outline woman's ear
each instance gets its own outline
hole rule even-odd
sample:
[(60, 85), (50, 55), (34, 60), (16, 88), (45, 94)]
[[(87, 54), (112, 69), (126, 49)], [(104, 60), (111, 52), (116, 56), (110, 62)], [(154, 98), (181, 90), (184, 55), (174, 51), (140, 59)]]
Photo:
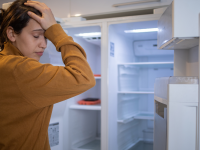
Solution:
[(9, 26), (6, 31), (8, 39), (12, 42), (15, 42), (16, 40), (16, 35), (13, 28), (10, 26)]

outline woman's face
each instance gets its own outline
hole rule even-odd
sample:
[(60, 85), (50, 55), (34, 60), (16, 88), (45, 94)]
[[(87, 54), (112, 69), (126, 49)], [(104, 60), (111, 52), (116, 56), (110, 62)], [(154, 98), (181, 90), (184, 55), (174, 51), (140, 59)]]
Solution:
[(23, 28), (21, 33), (19, 34), (15, 34), (15, 40), (13, 43), (21, 52), (24, 56), (35, 59), (39, 61), (41, 56), (42, 56), (45, 49), (47, 45), (47, 42), (44, 36), (44, 34), (45, 30), (41, 27), (39, 23), (32, 19), (30, 19), (26, 27)]

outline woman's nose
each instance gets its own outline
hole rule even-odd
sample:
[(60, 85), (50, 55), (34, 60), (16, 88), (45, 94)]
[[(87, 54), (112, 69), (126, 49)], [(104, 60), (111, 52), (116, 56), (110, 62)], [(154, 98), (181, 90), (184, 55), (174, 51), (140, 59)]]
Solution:
[(45, 38), (43, 38), (40, 43), (40, 47), (44, 49), (47, 47), (47, 39)]

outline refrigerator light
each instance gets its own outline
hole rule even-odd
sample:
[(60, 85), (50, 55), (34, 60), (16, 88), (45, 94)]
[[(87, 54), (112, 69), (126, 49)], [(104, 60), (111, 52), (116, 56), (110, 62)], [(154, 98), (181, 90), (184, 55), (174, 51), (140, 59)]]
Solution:
[(153, 32), (158, 31), (158, 28), (149, 28), (147, 29), (140, 29), (130, 30), (126, 30), (123, 32), (128, 33), (135, 33), (148, 32)]
[(75, 34), (75, 36), (84, 37), (92, 37), (101, 36), (101, 32), (93, 32), (89, 33), (85, 33)]
[(76, 14), (73, 16), (77, 17), (81, 16), (81, 14)]

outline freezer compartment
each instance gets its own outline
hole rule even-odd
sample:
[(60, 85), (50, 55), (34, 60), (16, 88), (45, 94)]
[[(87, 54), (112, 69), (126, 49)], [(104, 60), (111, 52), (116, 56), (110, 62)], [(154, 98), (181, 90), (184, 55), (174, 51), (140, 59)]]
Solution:
[(69, 129), (69, 145), (70, 143), (69, 149), (74, 150), (100, 150), (100, 141), (101, 136), (100, 132), (101, 126), (101, 117), (100, 112), (102, 111), (94, 110), (82, 110), (76, 109), (78, 110), (73, 109), (70, 109), (69, 116), (70, 116)]
[[(143, 148), (149, 148), (153, 147), (153, 128), (151, 128), (149, 124), (148, 124), (146, 120), (135, 120), (125, 124), (122, 123), (118, 123), (118, 150), (139, 150), (146, 150)], [(141, 149), (142, 148), (144, 149)]]

